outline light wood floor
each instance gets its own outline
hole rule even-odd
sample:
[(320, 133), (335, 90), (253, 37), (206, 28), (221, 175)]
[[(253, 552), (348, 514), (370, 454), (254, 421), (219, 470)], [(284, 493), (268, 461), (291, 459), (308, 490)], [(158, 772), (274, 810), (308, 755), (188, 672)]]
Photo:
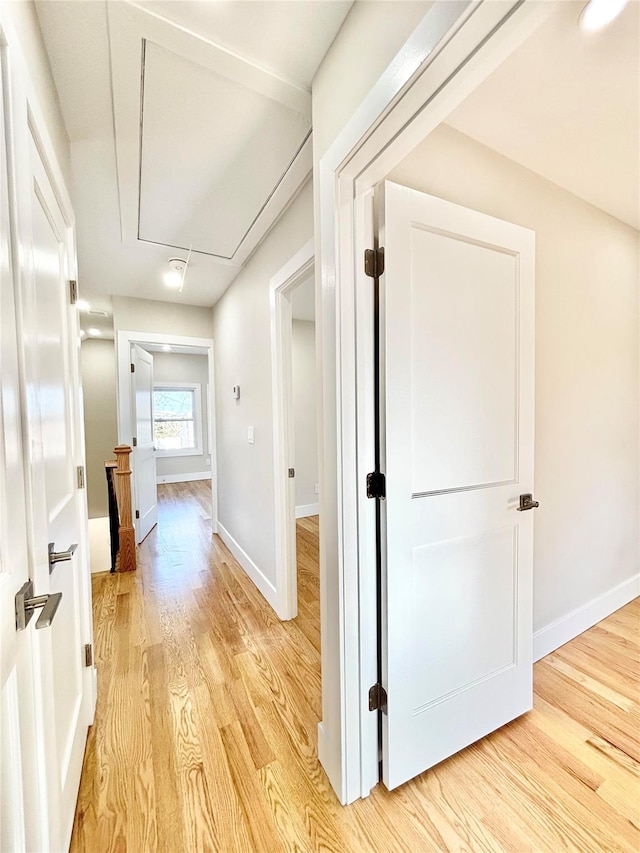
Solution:
[(92, 853), (107, 851), (187, 853), (194, 851), (377, 851), (545, 851), (640, 851), (640, 718), (638, 698), (640, 604), (637, 600), (535, 666), (535, 707), (532, 712), (390, 794), (379, 785), (370, 797), (344, 809), (339, 805), (316, 758), (316, 727), (320, 713), (317, 518), (298, 522), (300, 616), (294, 622), (280, 623), (217, 537), (211, 542), (207, 483), (160, 487), (159, 526), (142, 545), (138, 573), (94, 576), (95, 651), (99, 673), (98, 710), (88, 741), (71, 850)]

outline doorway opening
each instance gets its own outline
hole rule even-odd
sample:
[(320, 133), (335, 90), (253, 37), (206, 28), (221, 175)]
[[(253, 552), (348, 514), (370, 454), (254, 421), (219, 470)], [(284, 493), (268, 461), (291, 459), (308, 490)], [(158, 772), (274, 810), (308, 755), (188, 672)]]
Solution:
[[(297, 617), (304, 582), (304, 560), (305, 540), (314, 535), (317, 549), (320, 508), (320, 489), (318, 473), (316, 389), (314, 249), (312, 239), (272, 278), (270, 291), (271, 305), (271, 339), (274, 430), (274, 466), (276, 545), (276, 564), (278, 568), (279, 614), (284, 620)], [(316, 550), (314, 563), (318, 565)], [(302, 559), (299, 566), (298, 550)]]
[[(136, 543), (140, 544), (157, 520), (158, 489), (167, 485), (205, 481), (210, 504), (211, 532), (216, 533), (217, 499), (215, 439), (213, 340), (132, 331), (117, 331), (118, 414), (118, 436), (120, 443), (132, 445), (133, 495), (136, 516)], [(140, 355), (145, 363), (143, 388), (138, 363)]]

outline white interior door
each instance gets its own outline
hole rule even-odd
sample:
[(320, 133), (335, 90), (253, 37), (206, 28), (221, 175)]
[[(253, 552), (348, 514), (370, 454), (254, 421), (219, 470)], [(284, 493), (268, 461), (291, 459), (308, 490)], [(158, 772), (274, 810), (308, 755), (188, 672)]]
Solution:
[(61, 592), (62, 599), (49, 629), (35, 630), (35, 617), (27, 627), (33, 638), (39, 685), (38, 709), (43, 718), (38, 728), (38, 747), (46, 767), (49, 849), (66, 849), (70, 840), (88, 727), (94, 714), (85, 648), (91, 640), (91, 612), (86, 529), (86, 498), (78, 479), (78, 466), (82, 461), (80, 396), (77, 347), (78, 335), (76, 310), (70, 306), (69, 283), (73, 249), (72, 232), (64, 217), (38, 144), (30, 132), (28, 136), (28, 179), (21, 187), (29, 187), (30, 259), (21, 311), (21, 325), (24, 330), (28, 488), (27, 494), (31, 520), (30, 533), (33, 562), (31, 570), (35, 596)]
[(133, 366), (132, 381), (132, 391), (134, 431), (133, 465), (136, 497), (136, 542), (140, 543), (157, 523), (157, 486), (156, 463), (153, 430), (153, 355), (134, 344), (131, 349), (131, 362)]
[(382, 470), (386, 476), (386, 497), (383, 506), (382, 637), (382, 682), (387, 694), (387, 709), (383, 715), (383, 781), (392, 789), (523, 713), (532, 707), (532, 578), (533, 512), (518, 511), (520, 494), (533, 492), (534, 378), (534, 234), (525, 229), (389, 182), (384, 185), (380, 207), (380, 241), (385, 253), (385, 269), (381, 281)]

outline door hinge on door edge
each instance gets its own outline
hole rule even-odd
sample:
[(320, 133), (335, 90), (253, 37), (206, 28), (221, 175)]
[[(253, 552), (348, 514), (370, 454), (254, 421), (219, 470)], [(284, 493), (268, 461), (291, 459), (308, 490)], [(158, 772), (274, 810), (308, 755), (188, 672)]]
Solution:
[(78, 489), (85, 489), (85, 470), (84, 466), (77, 466), (77, 485)]
[(71, 306), (77, 303), (78, 296), (77, 281), (75, 280), (68, 280), (69, 292), (69, 299)]
[(132, 445), (133, 447), (137, 447), (137, 437), (134, 436), (132, 439)]
[(135, 365), (134, 363), (130, 363), (130, 371), (131, 373), (135, 373)]
[(88, 667), (92, 666), (93, 662), (92, 644), (86, 644), (84, 647), (84, 654), (85, 666)]
[(379, 499), (384, 500), (386, 497), (386, 482), (385, 475), (380, 472), (371, 472), (367, 474), (366, 481), (366, 490), (367, 498), (372, 499)]
[(387, 693), (380, 683), (376, 683), (369, 689), (369, 711), (381, 710), (386, 712), (387, 700)]
[(364, 253), (364, 270), (366, 275), (375, 279), (380, 277), (384, 271), (384, 248), (381, 247), (377, 249), (366, 249)]
[(140, 519), (140, 512), (141, 511), (137, 510), (135, 512), (135, 517), (136, 519)]

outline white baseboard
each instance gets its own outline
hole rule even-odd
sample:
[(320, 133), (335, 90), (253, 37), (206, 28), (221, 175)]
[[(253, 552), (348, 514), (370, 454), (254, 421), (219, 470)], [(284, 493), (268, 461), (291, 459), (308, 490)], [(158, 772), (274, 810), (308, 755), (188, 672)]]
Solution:
[(319, 514), (319, 503), (315, 503), (315, 504), (296, 506), (295, 513), (295, 518), (300, 518), (313, 516)]
[(182, 474), (166, 475), (161, 475), (157, 476), (157, 485), (164, 484), (195, 481), (200, 480), (211, 480), (211, 471), (205, 471), (203, 472), (198, 472)]
[(96, 573), (110, 571), (111, 566), (110, 535), (109, 516), (88, 519), (90, 562), (91, 573)]
[(278, 613), (278, 601), (277, 590), (239, 544), (218, 520), (217, 523), (217, 533), (264, 597), (274, 610)]
[(535, 632), (533, 639), (533, 659), (536, 661), (549, 654), (599, 622), (640, 595), (640, 573), (639, 573), (577, 609), (553, 622), (549, 625)]

